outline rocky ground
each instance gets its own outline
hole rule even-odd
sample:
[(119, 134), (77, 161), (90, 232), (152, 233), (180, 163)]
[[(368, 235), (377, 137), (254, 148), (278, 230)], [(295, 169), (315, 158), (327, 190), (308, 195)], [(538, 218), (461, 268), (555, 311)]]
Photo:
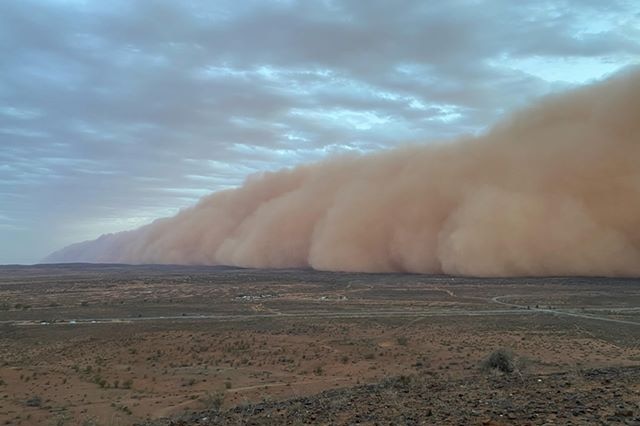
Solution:
[(239, 406), (223, 411), (213, 410), (185, 414), (179, 418), (157, 420), (144, 426), (168, 426), (240, 424), (247, 425), (357, 424), (378, 425), (634, 425), (640, 426), (640, 367), (626, 367), (588, 370), (539, 375), (503, 374), (495, 371), (475, 373), (463, 379), (451, 379), (439, 374), (424, 373), (384, 380), (380, 383), (326, 391), (314, 396)]

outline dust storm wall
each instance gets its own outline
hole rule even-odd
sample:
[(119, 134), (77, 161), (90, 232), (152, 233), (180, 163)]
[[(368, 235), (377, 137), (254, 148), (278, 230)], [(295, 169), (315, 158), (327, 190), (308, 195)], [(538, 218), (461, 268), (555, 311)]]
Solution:
[(286, 170), (250, 176), (240, 188), (209, 194), (194, 206), (140, 228), (73, 245), (52, 254), (46, 261), (69, 261), (233, 265), (258, 268), (307, 267), (326, 270), (381, 272), (398, 271), (486, 276), (529, 275), (640, 275), (640, 70), (626, 72), (590, 86), (546, 98), (510, 116), (479, 137), (468, 137), (453, 141), (425, 143), (361, 156), (339, 157)]

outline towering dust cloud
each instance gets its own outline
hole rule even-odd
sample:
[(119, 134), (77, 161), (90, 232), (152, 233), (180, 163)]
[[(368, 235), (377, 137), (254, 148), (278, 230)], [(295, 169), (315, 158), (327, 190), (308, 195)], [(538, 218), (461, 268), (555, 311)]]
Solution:
[(240, 188), (212, 194), (173, 217), (161, 219), (136, 230), (102, 236), (96, 240), (72, 245), (51, 255), (46, 261), (70, 261), (233, 265), (249, 267), (309, 267), (326, 270), (382, 272), (400, 271), (488, 276), (525, 275), (640, 275), (640, 71), (635, 69), (589, 87), (544, 99), (535, 105), (517, 113), (480, 137), (401, 148), (370, 155), (336, 158), (318, 163), (250, 177)]

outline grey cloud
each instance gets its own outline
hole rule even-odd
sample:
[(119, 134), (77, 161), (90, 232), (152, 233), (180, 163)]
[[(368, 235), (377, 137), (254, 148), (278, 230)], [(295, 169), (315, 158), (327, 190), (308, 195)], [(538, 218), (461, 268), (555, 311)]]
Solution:
[[(520, 70), (510, 62), (513, 58), (585, 57), (625, 64), (639, 52), (638, 7), (631, 2), (560, 2), (529, 3), (461, 1), (446, 2), (326, 1), (245, 1), (145, 1), (73, 2), (13, 0), (0, 2), (0, 45), (4, 58), (0, 70), (0, 214), (23, 220), (28, 231), (11, 230), (11, 241), (25, 240), (24, 255), (13, 255), (6, 249), (0, 253), (0, 261), (29, 261), (78, 236), (77, 221), (102, 223), (104, 217), (146, 217), (190, 204), (203, 189), (213, 191), (239, 184), (247, 175), (265, 169), (272, 170), (350, 150), (369, 151), (405, 142), (450, 137), (483, 129), (505, 111), (556, 88), (557, 84)], [(52, 236), (39, 246), (32, 246), (43, 225)], [(608, 28), (590, 28), (589, 20), (598, 18)]]

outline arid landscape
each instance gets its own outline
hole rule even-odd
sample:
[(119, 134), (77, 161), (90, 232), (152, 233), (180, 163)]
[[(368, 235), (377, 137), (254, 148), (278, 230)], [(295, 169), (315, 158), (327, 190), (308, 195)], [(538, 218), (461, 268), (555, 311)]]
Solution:
[(0, 426), (270, 426), (275, 425), (640, 426), (640, 1), (358, 1), (348, 0), (174, 1), (0, 0), (0, 303)]
[[(256, 270), (216, 267), (93, 265), (0, 266), (0, 420), (10, 425), (257, 424), (640, 424), (640, 280), (619, 278), (458, 278), (446, 276), (320, 272), (308, 270)], [(488, 363), (489, 355), (497, 351), (508, 361), (506, 366)]]

